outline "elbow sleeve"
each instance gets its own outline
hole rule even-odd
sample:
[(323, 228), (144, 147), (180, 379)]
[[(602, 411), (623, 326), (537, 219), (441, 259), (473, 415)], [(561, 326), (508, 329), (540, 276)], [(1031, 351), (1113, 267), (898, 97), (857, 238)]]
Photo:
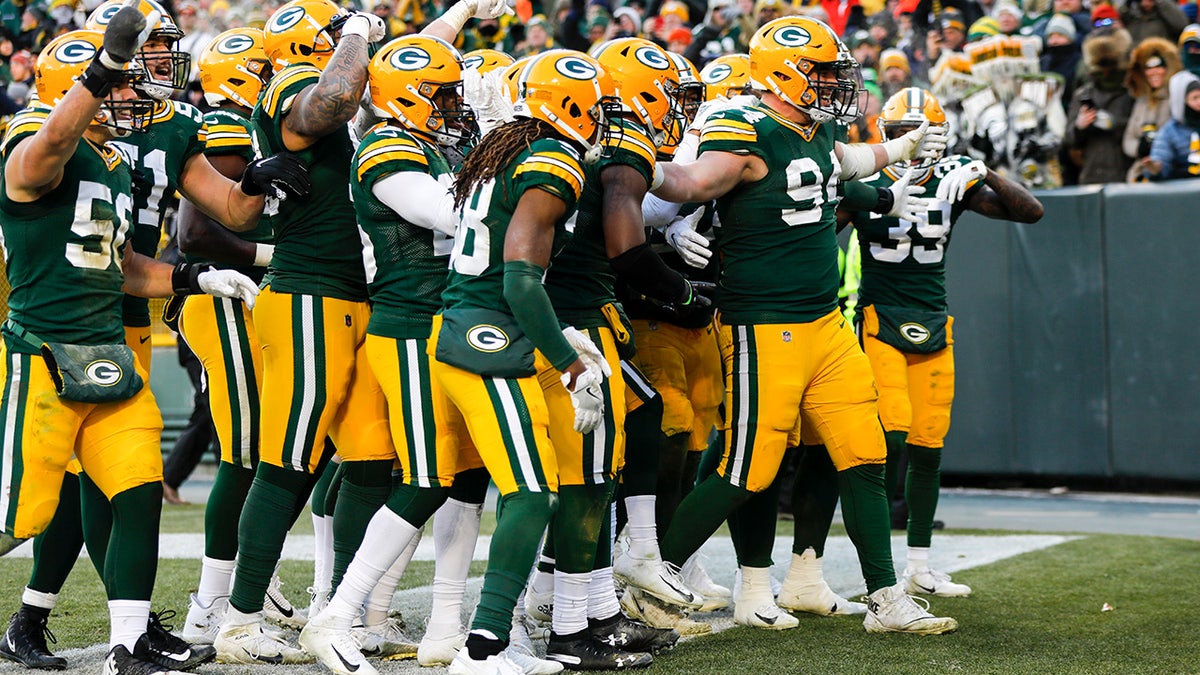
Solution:
[(564, 337), (558, 323), (556, 315), (542, 284), (541, 278), (544, 271), (541, 267), (526, 261), (506, 261), (504, 268), (503, 294), (517, 323), (534, 344), (557, 370), (563, 371), (579, 357)]

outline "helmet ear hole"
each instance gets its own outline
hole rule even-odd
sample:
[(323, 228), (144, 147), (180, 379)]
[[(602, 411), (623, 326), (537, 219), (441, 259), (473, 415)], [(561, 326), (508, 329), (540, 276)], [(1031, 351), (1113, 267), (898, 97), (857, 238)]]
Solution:
[(582, 112), (579, 107), (577, 103), (570, 101), (568, 109), (569, 113), (571, 116), (576, 118), (581, 116)]

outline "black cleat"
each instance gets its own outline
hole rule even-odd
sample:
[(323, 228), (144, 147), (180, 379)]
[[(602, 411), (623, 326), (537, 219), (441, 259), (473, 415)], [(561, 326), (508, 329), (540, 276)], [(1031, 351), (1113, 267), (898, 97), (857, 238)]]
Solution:
[(169, 632), (172, 626), (162, 622), (175, 616), (174, 610), (166, 610), (158, 613), (150, 612), (146, 633), (140, 637), (134, 648), (134, 657), (151, 662), (169, 670), (191, 670), (203, 664), (214, 660), (216, 656), (216, 649), (210, 645), (193, 645)]
[[(180, 672), (165, 668), (153, 662), (132, 655), (124, 645), (118, 644), (112, 648), (105, 660), (102, 675), (182, 675)], [(136, 652), (140, 646), (146, 635), (143, 635), (135, 647)]]
[(661, 650), (673, 647), (680, 637), (679, 632), (672, 628), (658, 629), (630, 619), (620, 611), (611, 618), (604, 620), (589, 620), (589, 631), (593, 639), (606, 645), (628, 652), (647, 652), (656, 653)]
[(33, 607), (23, 604), (19, 610), (11, 616), (7, 630), (0, 642), (0, 656), (32, 669), (61, 670), (67, 668), (67, 659), (50, 653), (47, 642), (56, 643), (56, 639), (47, 626), (48, 610)]
[(644, 652), (628, 652), (597, 641), (590, 636), (590, 629), (566, 636), (561, 636), (551, 632), (545, 659), (562, 663), (566, 669), (579, 671), (590, 670), (613, 670), (648, 667), (653, 661), (652, 655)]

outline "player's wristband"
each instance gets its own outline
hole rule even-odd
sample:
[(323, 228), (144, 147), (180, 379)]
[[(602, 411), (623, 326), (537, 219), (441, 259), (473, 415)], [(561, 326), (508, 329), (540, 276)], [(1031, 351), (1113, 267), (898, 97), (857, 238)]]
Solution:
[(256, 267), (268, 267), (271, 261), (276, 246), (269, 244), (259, 243), (255, 245), (255, 258), (253, 264)]
[(451, 7), (438, 18), (453, 28), (455, 33), (460, 32), (467, 21), (473, 16), (474, 10), (464, 1), (460, 1)]
[(174, 267), (171, 277), (172, 288), (175, 295), (189, 295), (204, 293), (198, 282), (199, 274), (216, 269), (213, 265), (205, 263), (191, 263), (181, 262)]
[(874, 213), (887, 214), (893, 210), (895, 203), (895, 196), (893, 192), (886, 188), (877, 188), (878, 196), (878, 201), (876, 205), (872, 210)]
[(120, 81), (125, 76), (121, 69), (114, 69), (106, 65), (103, 61), (112, 59), (102, 59), (106, 54), (102, 50), (97, 57), (93, 59), (83, 74), (79, 81), (95, 98), (100, 99), (107, 98), (114, 84)]

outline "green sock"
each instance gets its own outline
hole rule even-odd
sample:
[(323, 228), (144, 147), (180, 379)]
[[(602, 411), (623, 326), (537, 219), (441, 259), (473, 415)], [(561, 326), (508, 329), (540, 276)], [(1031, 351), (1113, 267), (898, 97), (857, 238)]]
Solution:
[(339, 490), (332, 523), (334, 562), (331, 589), (336, 590), (347, 568), (361, 544), (368, 524), (377, 511), (385, 505), (391, 492), (391, 474), (392, 460), (369, 460), (365, 461), (342, 461), (344, 476)]
[(856, 548), (867, 587), (868, 594), (896, 583), (890, 544), (890, 523), (887, 506), (888, 499), (884, 487), (884, 474), (885, 468), (883, 464), (865, 464), (838, 472), (838, 483), (841, 500), (843, 518), (848, 535)]
[[(322, 470), (317, 473), (317, 479), (312, 491), (310, 508), (314, 516), (323, 517), (330, 514), (326, 511), (326, 501), (330, 486), (341, 464), (330, 461)], [(331, 458), (333, 453), (328, 453)], [(327, 439), (326, 443), (331, 442)]]
[(243, 507), (255, 475), (254, 470), (227, 462), (220, 462), (206, 506), (205, 515), (205, 555), (210, 558), (221, 560), (235, 560), (238, 549), (238, 530), (230, 524), (239, 522)]
[(743, 488), (736, 487), (720, 476), (712, 475), (700, 483), (681, 503), (672, 526), (665, 534), (660, 545), (662, 557), (667, 561), (680, 566), (707, 541), (731, 513), (751, 497), (751, 493)]
[(794, 531), (793, 552), (799, 555), (811, 546), (818, 557), (822, 557), (838, 499), (838, 489), (837, 472), (824, 445), (808, 445), (802, 447), (803, 454), (795, 477), (792, 496), (792, 506), (794, 518)]
[(246, 499), (238, 530), (238, 553), (234, 584), (229, 603), (238, 611), (249, 614), (261, 611), (265, 592), (281, 555), (284, 541), (294, 519), (294, 512), (298, 500), (306, 499), (315, 478), (304, 472), (291, 470), (260, 462)]
[(59, 501), (55, 514), (45, 530), (33, 540), (33, 566), (28, 585), (34, 591), (56, 594), (60, 592), (83, 547), (83, 535), (81, 517), (79, 477), (66, 472), (60, 491)]
[(626, 416), (624, 428), (626, 433), (625, 463), (622, 472), (622, 496), (655, 495), (660, 462), (660, 444), (663, 407), (661, 396), (656, 396)]
[(909, 515), (907, 532), (908, 546), (928, 548), (931, 542), (932, 526), (938, 502), (940, 485), (940, 468), (941, 448), (930, 448), (909, 444), (907, 448), (909, 455), (909, 463), (906, 487), (906, 499), (909, 509)]
[(450, 490), (443, 487), (436, 487), (422, 488), (402, 483), (394, 486), (391, 494), (386, 501), (386, 506), (392, 511), (414, 527), (420, 529), (446, 501)]
[(480, 597), (471, 626), (472, 630), (487, 630), (506, 643), (510, 632), (513, 612), (518, 596), (525, 587), (541, 537), (555, 510), (553, 494), (545, 491), (537, 492), (518, 491), (501, 497), (497, 509), (497, 522), (489, 552), (489, 560)]
[(687, 457), (692, 454), (688, 450), (691, 435), (685, 432), (669, 436), (663, 436), (660, 445), (657, 494), (655, 503), (657, 532), (660, 541), (668, 529), (685, 493), (684, 483), (687, 466)]
[(697, 472), (697, 477), (696, 486), (705, 480), (711, 475), (715, 473), (723, 457), (725, 448), (725, 431), (718, 431), (715, 435), (713, 440), (709, 445), (702, 453)]
[[(107, 552), (113, 526), (113, 508), (108, 499), (99, 488), (84, 472), (80, 474), (81, 515), (84, 541), (87, 546), (88, 555), (99, 576), (103, 579), (106, 566)], [(161, 504), (156, 504), (155, 513), (161, 513)]]
[(114, 496), (111, 501), (112, 531), (106, 554), (104, 582), (109, 600), (150, 600), (156, 576), (158, 551), (158, 536), (162, 498), (162, 483), (155, 482), (128, 489)]
[(605, 507), (599, 530), (599, 535), (596, 540), (596, 547), (593, 559), (593, 570), (611, 567), (613, 560), (612, 554), (613, 542), (615, 533), (613, 529), (613, 503), (610, 498), (608, 505)]
[(889, 521), (891, 516), (892, 506), (892, 496), (897, 494), (903, 481), (902, 470), (904, 460), (907, 431), (885, 431), (886, 453), (885, 489), (888, 497)]
[(328, 482), (322, 503), (323, 512), (325, 516), (331, 517), (335, 514), (337, 501), (341, 492), (341, 486), (345, 477), (345, 461), (339, 463), (335, 466)]
[(772, 566), (772, 552), (778, 512), (778, 503), (784, 474), (780, 472), (770, 486), (762, 492), (754, 493), (729, 515), (728, 519), (731, 536), (739, 565), (759, 568)]
[(585, 573), (591, 571), (596, 551), (596, 544), (602, 522), (609, 508), (611, 493), (611, 482), (600, 485), (559, 486), (558, 507), (551, 524), (554, 535), (555, 569), (568, 573)]
[(685, 456), (683, 473), (681, 481), (681, 500), (687, 496), (696, 487), (699, 466), (704, 452), (689, 450)]

